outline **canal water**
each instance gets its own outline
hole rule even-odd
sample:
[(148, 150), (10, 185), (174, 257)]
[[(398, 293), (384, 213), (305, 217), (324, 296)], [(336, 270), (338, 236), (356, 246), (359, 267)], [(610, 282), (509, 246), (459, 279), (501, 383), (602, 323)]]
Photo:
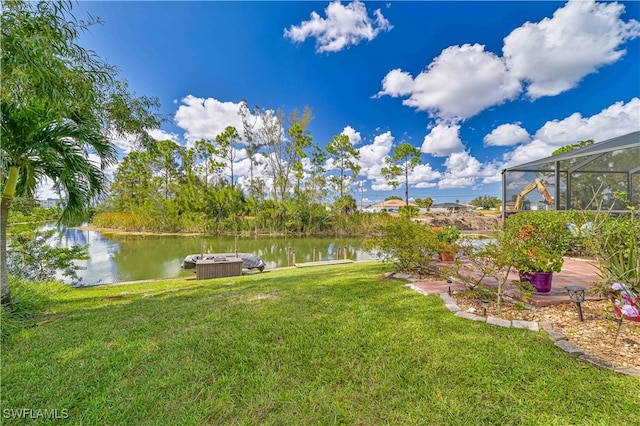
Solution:
[[(137, 280), (194, 276), (194, 270), (181, 270), (181, 262), (188, 254), (199, 254), (204, 240), (204, 253), (234, 253), (236, 242), (236, 237), (206, 237), (102, 234), (98, 231), (60, 227), (60, 234), (53, 244), (63, 247), (69, 247), (75, 245), (88, 245), (89, 260), (76, 262), (85, 269), (77, 273), (82, 279), (79, 285), (84, 286)], [(367, 260), (376, 258), (375, 254), (364, 249), (362, 239), (352, 238), (322, 238), (242, 237), (237, 239), (239, 252), (256, 254), (264, 260), (268, 269), (288, 266), (287, 254), (289, 250), (295, 252), (296, 262), (309, 262), (313, 260), (313, 252), (321, 253), (323, 260), (337, 259), (339, 247), (343, 259), (343, 248), (347, 247), (347, 258), (354, 260)]]

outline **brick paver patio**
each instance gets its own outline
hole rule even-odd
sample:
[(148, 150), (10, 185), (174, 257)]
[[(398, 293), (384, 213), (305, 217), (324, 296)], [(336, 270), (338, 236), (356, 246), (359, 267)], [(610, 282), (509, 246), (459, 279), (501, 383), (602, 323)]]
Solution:
[[(571, 258), (566, 257), (561, 272), (553, 273), (552, 286), (550, 293), (538, 293), (534, 292), (531, 299), (528, 303), (535, 306), (545, 306), (569, 302), (568, 293), (565, 288), (570, 285), (579, 285), (588, 289), (591, 287), (591, 283), (600, 279), (597, 268), (594, 264), (594, 260)], [(432, 294), (436, 294), (447, 292), (450, 286), (452, 291), (461, 290), (465, 289), (464, 285), (454, 281), (450, 285), (444, 280), (427, 280), (415, 282), (414, 285), (424, 292)], [(520, 298), (520, 293), (517, 287), (508, 284), (507, 293), (513, 297)], [(483, 284), (489, 286), (496, 286), (495, 279), (485, 278)], [(452, 263), (448, 262), (441, 262), (435, 265), (436, 269), (440, 269)], [(510, 280), (519, 280), (517, 270), (510, 276)], [(598, 297), (588, 296), (587, 299), (592, 300), (598, 299)]]

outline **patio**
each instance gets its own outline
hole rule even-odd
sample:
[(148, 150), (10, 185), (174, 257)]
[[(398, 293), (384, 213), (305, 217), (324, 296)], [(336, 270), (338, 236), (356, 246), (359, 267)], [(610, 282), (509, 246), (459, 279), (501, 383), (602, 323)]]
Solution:
[[(592, 283), (600, 279), (597, 269), (592, 259), (585, 259), (566, 257), (561, 272), (553, 273), (552, 287), (550, 293), (533, 293), (531, 299), (528, 304), (540, 307), (570, 302), (566, 287), (572, 285), (579, 285), (589, 289)], [(427, 279), (427, 280), (415, 282), (415, 286), (426, 293), (435, 294), (447, 292), (450, 286), (452, 291), (461, 291), (467, 289), (464, 285), (454, 280), (450, 285), (445, 279), (437, 280)], [(507, 283), (506, 294), (515, 299), (521, 300), (521, 293), (516, 286)], [(438, 262), (433, 266), (437, 271), (441, 271), (453, 262)], [(485, 278), (481, 284), (492, 287), (496, 286), (495, 279)], [(519, 278), (516, 270), (510, 276), (510, 282)], [(587, 296), (587, 300), (598, 300), (598, 296)]]

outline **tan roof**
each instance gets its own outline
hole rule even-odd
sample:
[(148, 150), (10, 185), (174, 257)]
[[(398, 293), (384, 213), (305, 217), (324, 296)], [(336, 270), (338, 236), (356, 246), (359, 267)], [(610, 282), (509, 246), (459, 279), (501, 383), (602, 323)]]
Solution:
[[(404, 200), (390, 199), (392, 200), (387, 200), (382, 203), (376, 204), (371, 207), (378, 208), (397, 208), (405, 206), (406, 204)], [(409, 206), (419, 207), (415, 204), (410, 202)]]

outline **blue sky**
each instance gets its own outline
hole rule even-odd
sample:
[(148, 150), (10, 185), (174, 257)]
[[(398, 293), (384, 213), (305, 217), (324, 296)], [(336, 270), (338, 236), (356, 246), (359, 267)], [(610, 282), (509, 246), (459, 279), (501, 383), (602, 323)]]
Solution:
[[(81, 2), (73, 7), (77, 17), (85, 17), (87, 12), (105, 21), (82, 36), (81, 44), (116, 66), (137, 95), (157, 96), (169, 121), (152, 133), (159, 139), (170, 138), (186, 146), (199, 138), (212, 138), (228, 125), (241, 126), (236, 111), (241, 100), (266, 108), (291, 110), (310, 106), (315, 117), (309, 128), (314, 141), (323, 145), (336, 135), (344, 132), (361, 152), (362, 172), (358, 179), (365, 181), (364, 204), (380, 201), (390, 195), (403, 195), (403, 187), (393, 191), (379, 173), (393, 147), (407, 141), (422, 150), (422, 162), (411, 178), (410, 198), (431, 196), (436, 202), (468, 201), (480, 195), (500, 195), (501, 168), (549, 155), (557, 147), (589, 138), (599, 141), (640, 129), (640, 2), (598, 2), (583, 0), (566, 2), (475, 1), (471, 2), (204, 2)], [(241, 184), (247, 182), (248, 161), (240, 144), (236, 174)], [(125, 154), (130, 148), (128, 141), (115, 141)]]

